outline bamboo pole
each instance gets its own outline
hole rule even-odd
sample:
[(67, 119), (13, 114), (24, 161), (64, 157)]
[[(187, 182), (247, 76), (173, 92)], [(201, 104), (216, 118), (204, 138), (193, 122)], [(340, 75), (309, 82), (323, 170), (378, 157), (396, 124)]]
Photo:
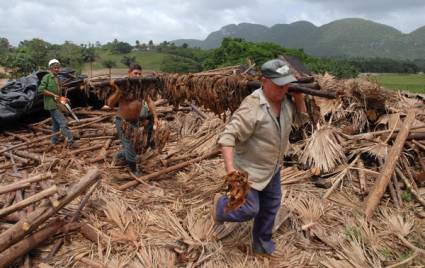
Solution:
[(43, 158), (43, 156), (32, 152), (16, 150), (12, 152), (14, 153), (14, 154), (19, 156), (25, 158), (33, 160), (38, 163), (44, 162), (42, 161), (44, 160), (51, 161), (55, 159), (51, 158)]
[[(346, 135), (351, 139), (357, 139), (355, 140), (364, 139), (370, 139), (374, 137), (374, 136), (391, 133), (396, 133), (400, 132), (402, 128), (396, 128), (398, 129), (390, 130), (384, 130), (372, 132), (364, 133), (359, 134), (350, 136)], [(425, 126), (419, 126), (415, 127), (411, 127), (410, 130), (412, 130), (425, 129)]]
[(29, 214), (7, 230), (0, 234), (0, 253), (23, 238), (29, 233), (45, 222), (58, 211), (69, 203), (86, 190), (98, 180), (99, 174), (99, 170), (95, 167), (88, 171), (87, 173), (79, 182), (74, 184), (68, 191), (67, 195), (63, 199), (59, 200), (60, 203), (58, 207), (40, 207), (31, 213)]
[(58, 131), (58, 132), (35, 139), (28, 142), (26, 142), (12, 146), (5, 148), (1, 150), (0, 149), (0, 154), (4, 154), (2, 153), (15, 149), (20, 148), (26, 146), (30, 144), (34, 144), (38, 143), (38, 142), (54, 136), (60, 133), (60, 131)]
[[(21, 163), (25, 165), (28, 165), (30, 162), (31, 161), (26, 158), (24, 158), (19, 156), (13, 155), (13, 158)], [(12, 154), (8, 152), (6, 152), (2, 153), (10, 159), (12, 158)]]
[(383, 168), (383, 171), (379, 177), (372, 192), (369, 194), (367, 202), (366, 201), (365, 212), (367, 219), (371, 217), (375, 209), (378, 205), (390, 181), (400, 154), (404, 146), (404, 144), (411, 128), (411, 126), (415, 118), (416, 113), (414, 109), (410, 109), (406, 118), (396, 139), (394, 144), (391, 149), (389, 153), (386, 161)]
[[(58, 202), (59, 196), (58, 194), (54, 194), (54, 195), (49, 197), (49, 200), (52, 206), (55, 207), (59, 206), (59, 200)], [(39, 181), (38, 183), (43, 190), (45, 190), (49, 188), (49, 185), (47, 181)]]
[(29, 253), (32, 249), (36, 248), (48, 239), (52, 237), (58, 233), (66, 231), (67, 232), (77, 230), (81, 227), (77, 224), (71, 224), (71, 223), (64, 225), (63, 221), (57, 221), (47, 227), (40, 230), (19, 242), (4, 251), (0, 255), (0, 267), (8, 267), (21, 257), (22, 257)]
[(27, 179), (21, 180), (11, 184), (3, 186), (0, 187), (0, 194), (2, 194), (13, 191), (19, 189), (23, 188), (28, 187), (32, 184), (30, 183), (37, 182), (43, 180), (52, 178), (52, 175), (49, 171), (48, 173), (36, 175)]
[(58, 191), (58, 189), (56, 185), (53, 186), (45, 190), (33, 195), (28, 198), (27, 198), (8, 207), (4, 208), (0, 210), (0, 217), (7, 215), (27, 206), (36, 202), (44, 198), (52, 195)]
[(134, 178), (135, 180), (129, 182), (118, 187), (118, 189), (122, 191), (134, 186), (138, 185), (139, 183), (143, 183), (147, 180), (178, 170), (197, 162), (199, 162), (205, 159), (217, 156), (220, 152), (220, 150), (216, 150), (207, 154), (185, 162), (177, 164), (156, 172), (140, 177), (136, 177)]
[(105, 145), (99, 144), (89, 147), (76, 150), (72, 151), (70, 152), (75, 155), (76, 154), (88, 151), (93, 151), (103, 147)]
[(107, 140), (101, 150), (98, 154), (97, 157), (89, 161), (92, 163), (94, 163), (105, 159), (107, 152), (107, 150), (110, 146), (112, 142), (112, 138), (111, 138)]
[(425, 152), (425, 145), (421, 144), (423, 143), (417, 142), (417, 141), (413, 139), (412, 142), (413, 143), (419, 148)]
[[(71, 218), (70, 223), (74, 223), (74, 222), (78, 221), (81, 211), (84, 208), (90, 197), (96, 188), (99, 182), (99, 181), (94, 185), (93, 185), (91, 189), (86, 193), (77, 209), (73, 214)], [(63, 237), (56, 242), (52, 248), (52, 249), (46, 259), (51, 259), (60, 249), (63, 244), (68, 233), (68, 231), (65, 231)]]

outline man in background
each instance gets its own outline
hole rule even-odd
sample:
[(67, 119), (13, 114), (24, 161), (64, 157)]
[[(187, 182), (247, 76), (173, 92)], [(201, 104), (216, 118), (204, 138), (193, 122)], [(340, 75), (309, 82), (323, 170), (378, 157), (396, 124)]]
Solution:
[[(135, 176), (141, 176), (137, 164), (137, 156), (136, 147), (140, 146), (138, 139), (141, 135), (142, 130), (140, 128), (144, 122), (140, 122), (141, 112), (143, 115), (144, 102), (146, 101), (147, 110), (149, 110), (152, 115), (154, 125), (158, 127), (159, 123), (155, 105), (151, 98), (148, 95), (145, 101), (143, 101), (126, 97), (120, 89), (114, 84), (115, 91), (108, 99), (106, 104), (112, 108), (118, 103), (119, 104), (118, 113), (115, 119), (115, 123), (118, 135), (121, 140), (123, 149), (117, 153), (114, 157), (115, 162), (125, 162), (129, 167), (131, 173)], [(137, 78), (142, 76), (142, 67), (138, 64), (130, 64), (128, 72), (128, 78)], [(145, 111), (146, 116), (149, 117), (149, 114)]]
[[(44, 75), (38, 88), (38, 93), (44, 95), (44, 109), (49, 111), (50, 115), (52, 119), (52, 130), (54, 134), (60, 130), (67, 139), (67, 144), (69, 148), (78, 148), (78, 145), (74, 141), (73, 135), (68, 127), (65, 117), (59, 109), (58, 103), (62, 97), (63, 91), (62, 93), (61, 83), (58, 75), (60, 71), (60, 63), (57, 59), (53, 59), (48, 62), (49, 74)], [(59, 138), (57, 134), (51, 138), (52, 144), (56, 144), (59, 142)], [(70, 101), (65, 98), (64, 101)]]

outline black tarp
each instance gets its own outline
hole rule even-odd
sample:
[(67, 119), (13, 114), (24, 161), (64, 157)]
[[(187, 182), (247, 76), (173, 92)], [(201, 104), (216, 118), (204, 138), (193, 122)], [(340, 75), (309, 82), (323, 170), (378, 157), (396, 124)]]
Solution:
[[(9, 82), (0, 89), (0, 124), (17, 120), (25, 116), (41, 111), (43, 107), (43, 98), (37, 94), (37, 88), (42, 78), (48, 72), (44, 71), (37, 71), (25, 77)], [(59, 74), (59, 76), (63, 84), (72, 84), (77, 88), (84, 80), (85, 76), (75, 76), (75, 71), (69, 68), (63, 68)], [(71, 103), (75, 103), (78, 106), (86, 105), (86, 98), (82, 92), (77, 91), (70, 96)]]

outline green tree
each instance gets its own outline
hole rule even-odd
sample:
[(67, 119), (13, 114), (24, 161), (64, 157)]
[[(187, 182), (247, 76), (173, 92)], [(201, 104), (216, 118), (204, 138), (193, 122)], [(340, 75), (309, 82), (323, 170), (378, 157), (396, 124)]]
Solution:
[(111, 53), (116, 54), (126, 54), (132, 51), (132, 47), (129, 43), (118, 41), (117, 39), (113, 39), (115, 40), (111, 43), (110, 48)]
[(0, 38), (0, 55), (10, 52), (10, 51), (12, 48), (12, 47), (9, 42), (7, 38), (1, 37)]
[(13, 54), (8, 55), (4, 63), (4, 65), (8, 70), (9, 68), (11, 72), (16, 78), (19, 76), (25, 75), (30, 73), (36, 70), (37, 66), (34, 59), (33, 59), (29, 53), (27, 53), (23, 50)]
[(94, 62), (96, 61), (97, 57), (96, 51), (94, 47), (91, 47), (83, 46), (81, 51), (82, 57), (84, 62), (86, 62), (90, 63), (90, 77), (92, 77), (93, 63)]
[(153, 39), (152, 41), (151, 39), (148, 43), (148, 46), (149, 50), (152, 50), (154, 47)]
[(34, 60), (35, 63), (37, 68), (46, 68), (48, 60), (48, 53), (51, 47), (51, 44), (47, 42), (42, 40), (42, 39), (35, 38), (31, 40), (25, 40), (20, 42), (18, 48), (18, 53), (28, 53), (30, 57)]
[(107, 68), (109, 69), (109, 77), (111, 77), (111, 69), (115, 67), (116, 67), (116, 62), (112, 60), (104, 60), (103, 62), (102, 60), (102, 65)]
[(160, 70), (164, 72), (177, 73), (193, 73), (198, 72), (202, 70), (202, 66), (199, 62), (195, 61), (192, 59), (184, 57), (174, 55), (170, 55), (166, 57), (165, 57), (161, 64), (160, 69)]
[(245, 63), (248, 59), (256, 64), (256, 66), (261, 66), (266, 61), (277, 57), (282, 54), (294, 56), (298, 58), (312, 70), (310, 71), (321, 73), (328, 72), (339, 77), (352, 77), (357, 76), (358, 72), (357, 68), (349, 63), (335, 60), (321, 59), (306, 55), (302, 50), (296, 49), (288, 49), (272, 43), (254, 43), (246, 41), (240, 38), (224, 38), (220, 47), (209, 51), (202, 62), (204, 69), (211, 69), (241, 64)]
[(63, 66), (71, 67), (79, 71), (81, 71), (83, 63), (86, 62), (83, 55), (81, 46), (75, 44), (69, 41), (65, 41), (63, 45), (51, 45), (50, 51), (48, 53), (48, 58), (56, 58), (60, 61)]
[(136, 57), (134, 56), (123, 56), (121, 60), (121, 64), (122, 63), (128, 67), (133, 63), (136, 63)]

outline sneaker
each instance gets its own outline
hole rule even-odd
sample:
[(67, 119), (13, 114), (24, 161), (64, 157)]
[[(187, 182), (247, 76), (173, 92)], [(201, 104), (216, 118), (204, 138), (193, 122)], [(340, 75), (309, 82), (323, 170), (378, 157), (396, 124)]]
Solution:
[(216, 209), (217, 209), (218, 202), (222, 194), (216, 193), (214, 197), (213, 202), (211, 213), (212, 218), (216, 226), (217, 225), (221, 225), (225, 222), (223, 221), (218, 221), (216, 217), (217, 213)]

